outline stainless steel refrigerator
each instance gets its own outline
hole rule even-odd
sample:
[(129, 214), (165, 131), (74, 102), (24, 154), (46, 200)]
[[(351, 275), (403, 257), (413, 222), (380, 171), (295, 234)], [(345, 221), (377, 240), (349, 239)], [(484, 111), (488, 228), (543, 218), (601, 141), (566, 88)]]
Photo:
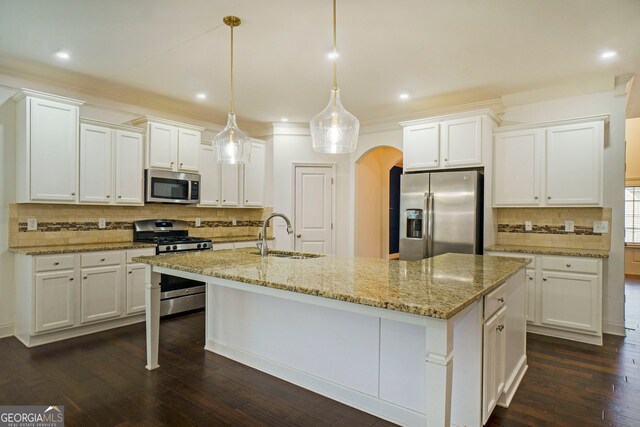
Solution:
[(405, 174), (401, 176), (400, 227), (400, 260), (417, 260), (450, 252), (459, 253), (482, 254), (483, 208), (483, 173), (477, 170)]

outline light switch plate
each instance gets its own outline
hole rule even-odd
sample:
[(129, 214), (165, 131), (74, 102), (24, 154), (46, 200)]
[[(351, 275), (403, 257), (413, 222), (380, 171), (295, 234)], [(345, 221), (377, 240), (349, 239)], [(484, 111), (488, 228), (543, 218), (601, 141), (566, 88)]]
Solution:
[(30, 231), (37, 231), (38, 224), (37, 219), (38, 218), (28, 218), (27, 223), (27, 230)]
[(235, 217), (233, 217), (232, 220), (232, 225), (235, 226), (237, 225), (237, 221)]
[(99, 229), (103, 229), (106, 228), (106, 219), (104, 218), (99, 218), (98, 221), (98, 225)]
[(532, 221), (525, 221), (525, 231), (532, 231)]
[(609, 231), (609, 225), (608, 221), (594, 221), (593, 224), (593, 231), (594, 233), (607, 234)]
[(574, 232), (575, 230), (574, 225), (574, 221), (572, 220), (566, 220), (565, 223), (565, 232)]
[(195, 225), (196, 227), (200, 227), (201, 225), (201, 218), (195, 218)]

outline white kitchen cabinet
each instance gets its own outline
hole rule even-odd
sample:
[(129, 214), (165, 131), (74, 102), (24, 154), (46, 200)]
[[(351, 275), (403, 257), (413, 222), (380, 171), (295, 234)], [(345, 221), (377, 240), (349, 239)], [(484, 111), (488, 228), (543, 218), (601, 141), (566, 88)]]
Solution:
[(108, 204), (111, 200), (113, 173), (112, 157), (113, 143), (112, 130), (108, 128), (82, 123), (80, 129), (80, 202), (99, 203)]
[(16, 163), (17, 167), (16, 186), (16, 202), (38, 202), (71, 203), (78, 202), (79, 106), (84, 102), (24, 89), (13, 97), (16, 102)]
[(221, 206), (226, 207), (234, 207), (239, 206), (240, 196), (240, 190), (241, 190), (239, 178), (239, 165), (229, 164), (220, 164), (221, 176)]
[(38, 333), (50, 331), (73, 326), (75, 322), (75, 299), (76, 295), (75, 274), (73, 270), (58, 271), (35, 273), (35, 319), (34, 332)]
[(483, 424), (486, 423), (497, 403), (504, 389), (505, 381), (505, 319), (506, 307), (503, 307), (483, 324), (483, 397), (482, 414)]
[(431, 123), (420, 125), (408, 126), (403, 129), (403, 165), (405, 171), (418, 171), (428, 169), (439, 168), (440, 148), (439, 123)]
[(83, 118), (81, 122), (80, 151), (80, 203), (103, 204), (140, 205), (144, 204), (143, 195), (143, 180), (142, 135), (139, 129), (132, 127), (112, 124)]
[(608, 117), (602, 116), (538, 124), (509, 126), (495, 129), (493, 163), (493, 207), (540, 206), (602, 206), (603, 179), (604, 127)]
[(217, 154), (214, 148), (210, 145), (200, 144), (199, 151), (199, 169), (201, 177), (200, 186), (200, 202), (198, 206), (207, 207), (219, 207), (221, 198), (221, 180), (220, 165), (217, 161)]
[(137, 205), (144, 205), (144, 175), (143, 146), (142, 135), (136, 132), (121, 130), (115, 130), (115, 192), (116, 196), (115, 201), (116, 204)]
[(493, 182), (493, 206), (536, 206), (540, 204), (540, 178), (542, 149), (544, 133), (536, 129), (501, 133), (495, 134), (493, 149), (493, 163), (494, 167)]
[(534, 262), (526, 268), (527, 296), (526, 304), (527, 330), (529, 332), (569, 339), (598, 345), (602, 345), (602, 259), (595, 258), (492, 252), (487, 252), (488, 255), (533, 258)]
[(144, 320), (145, 302), (145, 265), (132, 262), (134, 256), (155, 255), (155, 248), (134, 249), (52, 255), (15, 255), (15, 281), (21, 284), (16, 290), (15, 336), (27, 346), (38, 345), (89, 333), (126, 325)]
[(603, 121), (584, 123), (553, 127), (546, 130), (546, 153), (545, 157), (546, 171), (546, 204), (550, 206), (561, 205), (602, 206), (603, 178), (602, 174), (604, 149), (604, 125)]
[(202, 132), (205, 128), (155, 117), (145, 116), (132, 121), (131, 124), (135, 126), (143, 126), (146, 130), (145, 148), (147, 153), (145, 163), (147, 168), (161, 169), (179, 172), (198, 172), (198, 155)]
[(482, 129), (480, 117), (470, 117), (459, 119), (446, 121), (441, 124), (441, 137), (442, 165), (445, 167), (464, 167), (474, 165), (481, 165), (482, 159), (482, 138), (481, 131)]
[(244, 199), (243, 206), (248, 207), (264, 207), (265, 183), (265, 144), (253, 141), (252, 144), (250, 162), (243, 166), (243, 197)]
[(121, 276), (122, 269), (120, 265), (113, 265), (104, 267), (84, 268), (81, 272), (82, 276), (81, 287), (81, 323), (85, 323), (117, 317), (121, 316), (121, 291), (122, 283)]
[(492, 129), (500, 121), (490, 109), (474, 111), (399, 123), (403, 128), (403, 167), (406, 172), (439, 169), (483, 166), (483, 144), (489, 144)]

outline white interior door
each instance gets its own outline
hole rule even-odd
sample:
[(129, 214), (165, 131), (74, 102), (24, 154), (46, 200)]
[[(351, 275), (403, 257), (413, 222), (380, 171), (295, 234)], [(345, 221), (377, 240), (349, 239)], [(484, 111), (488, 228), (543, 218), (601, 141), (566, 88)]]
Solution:
[(295, 207), (294, 220), (295, 228), (294, 247), (296, 251), (311, 253), (333, 253), (334, 249), (333, 238), (333, 194), (334, 170), (332, 166), (295, 166)]

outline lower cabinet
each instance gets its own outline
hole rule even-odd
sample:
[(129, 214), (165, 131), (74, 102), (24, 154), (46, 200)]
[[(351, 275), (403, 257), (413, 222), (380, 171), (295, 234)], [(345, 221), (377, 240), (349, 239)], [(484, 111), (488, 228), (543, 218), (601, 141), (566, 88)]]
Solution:
[(505, 345), (506, 341), (505, 337), (506, 333), (505, 328), (505, 316), (507, 307), (503, 306), (500, 310), (484, 323), (483, 329), (483, 424), (486, 423), (497, 403), (498, 399), (504, 390), (505, 380)]
[(155, 248), (54, 255), (40, 255), (36, 256), (16, 254), (15, 258), (16, 270), (16, 307), (15, 336), (28, 346), (36, 345), (97, 331), (125, 325), (142, 319), (133, 315), (145, 312), (145, 265), (131, 262), (132, 257), (155, 254)]
[(121, 278), (122, 269), (120, 265), (115, 266), (101, 267), (82, 269), (81, 293), (81, 314), (80, 322), (85, 323), (118, 317), (122, 314), (121, 303), (120, 304), (122, 282)]
[(526, 271), (527, 292), (526, 313), (528, 332), (537, 333), (599, 345), (602, 345), (602, 259), (597, 258), (544, 255), (532, 255), (512, 253), (490, 252), (488, 255), (531, 258), (533, 262), (528, 267)]
[(35, 320), (34, 331), (37, 333), (74, 326), (75, 318), (75, 301), (76, 291), (74, 271), (70, 270), (60, 271), (40, 273), (35, 273)]

